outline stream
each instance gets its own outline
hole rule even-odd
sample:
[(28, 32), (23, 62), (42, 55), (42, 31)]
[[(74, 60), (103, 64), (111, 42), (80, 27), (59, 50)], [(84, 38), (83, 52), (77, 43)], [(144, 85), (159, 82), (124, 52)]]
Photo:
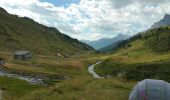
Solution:
[[(0, 65), (0, 76), (5, 76), (15, 78), (22, 80), (24, 80), (31, 84), (42, 84), (43, 83), (43, 79), (42, 78), (38, 78), (33, 76), (28, 76), (24, 75), (14, 74), (8, 72), (2, 69)], [(89, 66), (88, 68), (88, 72), (91, 74), (93, 74), (91, 75), (95, 78), (105, 78), (100, 76), (94, 71), (94, 67), (102, 62), (96, 62), (98, 63)]]
[(100, 76), (94, 71), (94, 67), (102, 62), (97, 62), (97, 63), (89, 66), (88, 69), (88, 73), (89, 71), (90, 75), (91, 73), (94, 78), (99, 78), (97, 79), (101, 78), (105, 78)]
[(39, 84), (43, 83), (43, 79), (34, 77), (33, 76), (29, 76), (16, 74), (9, 73), (1, 68), (1, 65), (0, 68), (0, 76), (3, 76), (15, 78), (22, 80), (24, 80), (31, 84)]

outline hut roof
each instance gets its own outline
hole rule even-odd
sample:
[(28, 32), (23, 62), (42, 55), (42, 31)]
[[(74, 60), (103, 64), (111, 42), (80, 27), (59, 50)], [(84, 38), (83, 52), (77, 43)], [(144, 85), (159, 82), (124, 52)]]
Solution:
[(19, 51), (15, 52), (15, 55), (23, 55), (29, 53), (29, 51)]

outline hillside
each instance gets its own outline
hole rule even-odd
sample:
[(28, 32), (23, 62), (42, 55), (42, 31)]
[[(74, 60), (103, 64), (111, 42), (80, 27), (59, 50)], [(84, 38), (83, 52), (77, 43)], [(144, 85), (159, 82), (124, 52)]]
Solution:
[(132, 52), (145, 51), (143, 50), (148, 51), (150, 51), (156, 53), (168, 52), (170, 49), (170, 27), (168, 26), (164, 26), (166, 27), (162, 27), (150, 30), (146, 32), (142, 33), (140, 33), (132, 37), (131, 38), (120, 43), (119, 44), (115, 49), (116, 50), (121, 51), (123, 50), (127, 52), (128, 54), (128, 52)]
[(111, 57), (104, 61), (99, 65), (97, 66), (95, 70), (101, 75), (106, 77), (108, 76), (112, 76), (121, 77), (130, 80), (137, 80), (137, 81), (150, 78), (159, 79), (164, 80), (170, 82), (170, 78), (169, 80), (170, 74), (170, 67), (169, 69), (170, 61), (170, 26), (165, 26), (167, 27), (162, 27), (150, 30), (146, 32), (138, 34), (131, 38), (127, 40), (120, 43), (115, 49), (114, 53)]
[[(149, 49), (155, 52), (161, 52), (168, 51), (169, 49), (169, 37), (168, 39), (169, 35), (169, 31), (168, 27), (170, 24), (170, 16), (169, 14), (165, 14), (165, 15), (162, 19), (151, 26), (151, 28), (146, 31), (142, 32), (139, 33), (126, 40), (118, 41), (114, 43), (113, 44), (100, 49), (102, 51), (108, 52), (109, 50), (109, 52), (116, 51), (121, 48), (126, 48), (126, 49), (129, 47), (134, 48), (130, 46), (133, 42), (134, 41), (138, 41), (139, 43), (139, 44), (136, 43), (137, 46), (134, 46), (136, 50), (138, 48), (140, 50), (146, 49), (150, 50)], [(141, 47), (141, 43), (142, 43), (142, 46), (144, 47)], [(140, 43), (139, 41), (141, 40), (141, 41)], [(127, 51), (129, 50), (125, 50)], [(142, 48), (139, 48), (140, 47)]]
[(115, 37), (106, 39), (101, 39), (94, 41), (90, 41), (82, 40), (82, 41), (91, 46), (97, 50), (102, 50), (102, 51), (106, 49), (107, 49), (108, 45), (110, 47), (112, 45), (118, 42), (118, 41), (122, 41), (127, 39), (129, 36), (121, 34), (119, 34)]
[(2, 8), (0, 8), (0, 44), (1, 46), (0, 51), (13, 52), (17, 50), (29, 50), (36, 53), (43, 54), (54, 54), (58, 53), (73, 54), (77, 54), (90, 52), (94, 49), (93, 48), (85, 44), (80, 42), (76, 39), (72, 39), (72, 38), (68, 36), (63, 34), (56, 29), (51, 27), (47, 27), (38, 23), (31, 19), (24, 17), (19, 17), (15, 15), (12, 15), (8, 13)]
[(127, 40), (120, 42), (119, 45), (118, 45), (113, 49), (117, 51), (119, 51), (123, 49), (125, 49), (126, 53), (132, 51), (132, 52), (136, 51), (147, 50), (158, 53), (165, 52), (169, 51), (170, 49), (170, 33), (169, 35), (170, 31), (170, 16), (169, 14), (165, 14), (164, 18), (152, 25), (150, 29), (144, 32), (139, 33), (132, 37)]

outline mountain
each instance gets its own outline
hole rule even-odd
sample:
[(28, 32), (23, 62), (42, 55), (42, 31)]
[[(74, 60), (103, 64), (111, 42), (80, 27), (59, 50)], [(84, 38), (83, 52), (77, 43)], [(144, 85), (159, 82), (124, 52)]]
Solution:
[(96, 49), (96, 50), (100, 50), (102, 48), (106, 47), (115, 43), (119, 41), (121, 41), (126, 39), (129, 37), (126, 35), (121, 34), (117, 35), (117, 36), (113, 38), (101, 39), (94, 41), (87, 41), (89, 40), (85, 41), (87, 40), (82, 40), (82, 42), (84, 42), (89, 45)]
[(127, 40), (121, 42), (113, 49), (116, 50), (117, 52), (122, 51), (127, 53), (132, 52), (138, 52), (143, 51), (141, 52), (146, 52), (161, 53), (170, 51), (170, 26), (164, 26), (162, 27), (161, 27), (149, 30), (145, 32), (140, 33), (134, 36)]
[(124, 40), (119, 40), (121, 41), (118, 41), (110, 45), (100, 49), (98, 50), (101, 51), (105, 52), (113, 50), (117, 45), (123, 41)]
[[(155, 28), (159, 28), (159, 30), (162, 30), (162, 27), (169, 26), (170, 24), (170, 15), (169, 14), (165, 14), (164, 18), (158, 22), (157, 22), (153, 25), (152, 25), (150, 29), (140, 33), (127, 40), (123, 41), (118, 41), (109, 46), (99, 49), (102, 51), (112, 51), (116, 49), (122, 47), (120, 46), (124, 46), (125, 48), (125, 44), (127, 47), (127, 45), (131, 46), (129, 44), (127, 44), (133, 40), (136, 40), (137, 39), (145, 34), (145, 35), (148, 34), (154, 34), (152, 31), (154, 31)], [(147, 45), (151, 43), (149, 41)], [(156, 35), (157, 32), (155, 32), (155, 35)], [(152, 44), (153, 46), (156, 44)], [(156, 40), (155, 41), (156, 43)]]
[(162, 26), (166, 26), (170, 25), (170, 15), (169, 14), (165, 14), (164, 18), (158, 22), (153, 25), (152, 25), (151, 29), (158, 28)]
[(151, 50), (153, 52), (165, 52), (170, 50), (170, 33), (169, 35), (170, 31), (170, 16), (169, 14), (165, 14), (164, 18), (158, 22), (157, 22), (153, 25), (152, 25), (150, 29), (144, 32), (142, 32), (134, 36), (127, 40), (121, 42), (113, 49), (115, 50), (119, 50), (123, 48), (127, 51), (129, 52), (130, 51), (137, 50), (141, 51), (142, 50), (149, 50), (147, 51)]
[(153, 29), (140, 33), (134, 36), (129, 39), (122, 42), (117, 45), (114, 52), (109, 52), (112, 53), (110, 57), (95, 67), (95, 71), (101, 76), (106, 77), (119, 77), (124, 78), (128, 80), (133, 80), (137, 81), (145, 79), (157, 79), (164, 80), (170, 82), (170, 66), (170, 26), (165, 26)]
[(43, 54), (54, 54), (59, 53), (76, 54), (88, 52), (90, 52), (94, 50), (93, 48), (89, 46), (84, 43), (80, 42), (76, 39), (74, 39), (64, 34), (63, 34), (56, 29), (52, 27), (48, 27), (40, 24), (29, 18), (25, 17), (17, 17), (19, 16), (9, 14), (7, 11), (2, 8), (0, 8), (0, 42), (1, 48), (0, 46), (0, 51), (6, 51), (13, 52), (19, 50), (29, 50), (36, 53)]
[[(164, 19), (157, 23), (157, 27), (155, 23), (155, 28), (153, 28), (148, 30), (137, 34), (126, 40), (122, 41), (114, 48), (108, 53), (110, 54), (111, 52), (111, 56), (97, 66), (95, 68), (96, 73), (103, 77), (119, 77), (124, 78), (127, 80), (133, 80), (137, 81), (145, 79), (157, 79), (164, 80), (170, 82), (170, 78), (169, 80), (170, 74), (170, 46), (170, 25), (166, 24), (168, 23), (168, 15), (165, 15)], [(164, 23), (165, 24), (160, 24), (160, 23)]]

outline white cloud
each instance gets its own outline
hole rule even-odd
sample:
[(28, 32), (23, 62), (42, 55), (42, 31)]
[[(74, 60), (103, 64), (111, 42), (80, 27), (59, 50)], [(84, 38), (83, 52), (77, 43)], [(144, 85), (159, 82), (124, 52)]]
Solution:
[(163, 17), (165, 13), (169, 13), (170, 15), (170, 1), (168, 0), (81, 0), (79, 4), (72, 4), (67, 8), (62, 7), (58, 7), (53, 4), (47, 2), (43, 2), (39, 0), (0, 0), (0, 6), (6, 9), (9, 13), (14, 14), (16, 14), (20, 16), (26, 16), (31, 18), (38, 22), (46, 25), (51, 27), (51, 26), (55, 27), (61, 31), (62, 32), (71, 36), (75, 38), (82, 39), (94, 40), (102, 38), (106, 38), (116, 36), (116, 35), (121, 33), (131, 35), (147, 29), (148, 28), (155, 22), (159, 20)]

